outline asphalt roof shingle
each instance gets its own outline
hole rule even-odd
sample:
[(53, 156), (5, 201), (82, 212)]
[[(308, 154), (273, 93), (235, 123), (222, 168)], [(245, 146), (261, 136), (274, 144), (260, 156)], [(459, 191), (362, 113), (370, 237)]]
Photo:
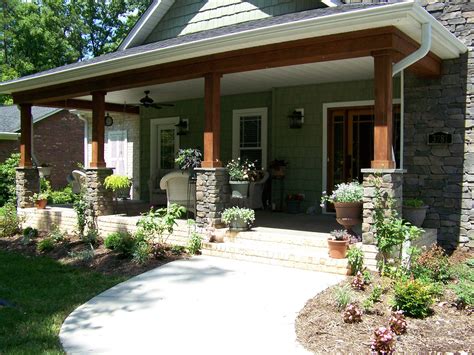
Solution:
[[(0, 132), (7, 133), (14, 133), (20, 131), (20, 111), (16, 105), (9, 106), (0, 106)], [(37, 122), (43, 118), (61, 110), (62, 109), (43, 107), (39, 107), (33, 106), (32, 109), (33, 123)]]
[[(393, 4), (401, 0), (393, 0), (387, 3), (371, 4), (348, 4), (335, 7), (319, 8), (310, 10), (250, 21), (181, 36), (161, 41), (151, 43), (114, 52), (79, 62), (66, 65), (23, 77), (24, 78), (33, 78), (38, 76), (81, 67), (87, 65), (103, 62), (110, 60), (164, 48), (180, 45), (231, 34), (278, 25), (309, 19), (349, 12), (368, 8), (384, 6), (388, 4)], [(14, 82), (15, 80), (9, 81)]]

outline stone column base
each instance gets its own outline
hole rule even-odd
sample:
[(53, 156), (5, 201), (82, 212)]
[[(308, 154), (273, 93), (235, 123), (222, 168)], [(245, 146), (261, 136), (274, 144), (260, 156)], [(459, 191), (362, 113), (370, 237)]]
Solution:
[(374, 233), (374, 204), (375, 188), (374, 179), (379, 176), (382, 180), (381, 188), (387, 195), (395, 200), (395, 207), (401, 217), (401, 212), (403, 197), (403, 174), (407, 170), (397, 169), (362, 169), (363, 177), (364, 196), (363, 201), (363, 212), (362, 235), (363, 244), (375, 244)]
[(196, 222), (199, 227), (206, 227), (210, 226), (215, 227), (223, 226), (220, 219), (221, 213), (229, 206), (231, 191), (230, 193), (229, 177), (226, 168), (200, 168), (196, 170), (197, 174), (196, 195)]
[(113, 214), (113, 195), (111, 191), (106, 189), (104, 184), (105, 178), (113, 173), (113, 170), (109, 168), (90, 168), (86, 170), (86, 198), (95, 216), (109, 215)]
[(33, 197), (34, 193), (38, 193), (40, 186), (40, 181), (38, 172), (38, 168), (27, 167), (29, 168), (18, 167), (20, 168), (16, 168), (16, 185), (17, 207), (22, 208), (34, 207), (34, 201)]

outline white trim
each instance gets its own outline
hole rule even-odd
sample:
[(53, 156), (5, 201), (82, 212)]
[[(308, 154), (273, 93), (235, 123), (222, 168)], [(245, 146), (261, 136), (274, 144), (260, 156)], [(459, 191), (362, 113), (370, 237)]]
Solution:
[(220, 36), (148, 51), (131, 51), (128, 55), (99, 62), (92, 61), (79, 67), (68, 67), (56, 72), (45, 72), (33, 77), (24, 77), (0, 85), (0, 92), (7, 94), (96, 76), (137, 68), (234, 50), (300, 39), (326, 35), (380, 27), (392, 25), (397, 27), (418, 41), (420, 34), (419, 28), (422, 23), (431, 22), (433, 34), (433, 52), (443, 59), (456, 58), (462, 53), (467, 52), (467, 46), (458, 39), (417, 3), (410, 1), (340, 13), (245, 31)]
[[(157, 127), (164, 125), (173, 125), (179, 123), (180, 116), (175, 117), (159, 118), (150, 120), (150, 179), (154, 176), (156, 172), (156, 164), (157, 158), (156, 154), (157, 150)], [(177, 134), (175, 143), (179, 149), (179, 137)]]
[(0, 132), (0, 140), (17, 140), (19, 139), (21, 134), (20, 133), (4, 132)]
[(404, 70), (402, 69), (400, 73), (400, 164), (399, 169), (403, 170), (404, 168), (404, 112), (405, 108), (404, 97)]
[(74, 110), (70, 112), (76, 114), (79, 119), (84, 122), (84, 133), (83, 142), (84, 148), (83, 146), (84, 161), (83, 159), (84, 168), (89, 168), (88, 146), (88, 122), (87, 118), (83, 117), (80, 113), (75, 110)]
[[(322, 115), (323, 119), (323, 128), (322, 151), (322, 191), (326, 191), (327, 187), (327, 130), (328, 130), (327, 123), (328, 118), (327, 115), (329, 109), (334, 108), (354, 107), (363, 106), (374, 106), (375, 102), (374, 100), (363, 100), (359, 101), (337, 102), (323, 103), (322, 107), (323, 109)], [(393, 104), (401, 104), (401, 99), (393, 99)], [(323, 213), (330, 213), (326, 211), (326, 207), (323, 207)], [(403, 146), (403, 141), (401, 140), (400, 145)]]
[(262, 108), (239, 109), (233, 110), (232, 129), (232, 158), (235, 159), (239, 157), (240, 149), (240, 118), (243, 116), (251, 116), (249, 115), (261, 116), (262, 119), (261, 128), (262, 166), (262, 169), (266, 169), (267, 165), (268, 151), (268, 107), (260, 107)]
[(341, 1), (337, 0), (322, 0), (320, 1), (329, 7), (331, 7), (340, 6), (344, 4)]

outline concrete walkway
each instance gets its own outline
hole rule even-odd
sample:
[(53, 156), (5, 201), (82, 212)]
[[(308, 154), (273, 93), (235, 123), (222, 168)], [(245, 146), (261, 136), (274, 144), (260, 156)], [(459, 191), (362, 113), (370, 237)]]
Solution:
[(341, 276), (210, 257), (199, 256), (191, 259), (172, 262), (133, 278), (106, 291), (75, 310), (65, 321), (60, 332), (60, 338), (66, 352), (70, 354), (181, 354), (227, 355), (232, 354), (308, 354), (297, 342), (294, 329), (295, 317), (307, 300), (327, 287), (341, 280)]

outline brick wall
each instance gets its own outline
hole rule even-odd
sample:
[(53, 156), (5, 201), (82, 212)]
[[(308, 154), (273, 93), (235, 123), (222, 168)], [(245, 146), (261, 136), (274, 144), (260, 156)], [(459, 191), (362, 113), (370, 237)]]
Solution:
[(84, 159), (83, 136), (84, 138), (84, 122), (75, 115), (65, 111), (61, 111), (34, 124), (34, 140), (33, 147), (35, 156), (40, 164), (47, 163), (52, 165), (52, 170), (50, 179), (53, 189), (59, 189), (67, 186), (66, 176), (77, 168), (77, 162), (83, 163)]
[(4, 162), (11, 154), (15, 152), (19, 152), (19, 140), (0, 140), (0, 163)]
[[(424, 226), (430, 228), (438, 228), (438, 239), (440, 243), (449, 248), (455, 247), (458, 243), (470, 243), (474, 247), (474, 211), (473, 207), (474, 181), (474, 111), (473, 100), (474, 56), (472, 52), (474, 35), (474, 3), (469, 0), (443, 1), (426, 0), (421, 3), (426, 9), (470, 48), (469, 52), (460, 58), (443, 62), (442, 77), (435, 80), (421, 80), (407, 74), (405, 84), (405, 167), (408, 171), (404, 183), (404, 197), (420, 197), (430, 206)], [(452, 134), (453, 144), (437, 146), (427, 144), (427, 134), (440, 131)]]

